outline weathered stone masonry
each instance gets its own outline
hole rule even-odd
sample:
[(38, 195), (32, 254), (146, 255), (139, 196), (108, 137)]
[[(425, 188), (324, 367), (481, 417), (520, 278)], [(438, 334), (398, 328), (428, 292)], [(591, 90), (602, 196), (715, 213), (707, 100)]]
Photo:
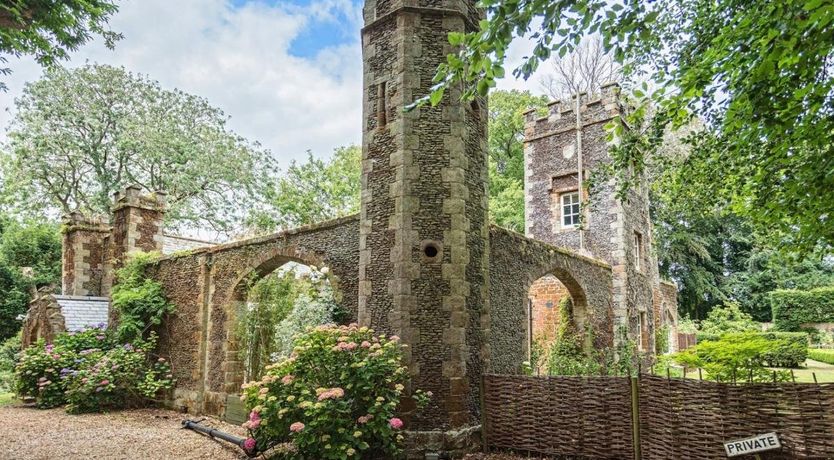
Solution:
[[(370, 0), (365, 3), (362, 42), (364, 59), (363, 166), (359, 280), (359, 322), (400, 336), (409, 347), (407, 355), (413, 386), (435, 394), (428, 408), (413, 417), (412, 425), (421, 428), (443, 428), (464, 426), (476, 421), (478, 400), (477, 385), (486, 353), (489, 317), (487, 257), (488, 247), (486, 141), (486, 108), (483, 100), (462, 104), (454, 95), (437, 106), (403, 112), (406, 106), (429, 91), (436, 68), (452, 50), (446, 38), (449, 32), (470, 32), (481, 17), (472, 2), (456, 0), (380, 1)], [(404, 416), (411, 415), (407, 403)]]

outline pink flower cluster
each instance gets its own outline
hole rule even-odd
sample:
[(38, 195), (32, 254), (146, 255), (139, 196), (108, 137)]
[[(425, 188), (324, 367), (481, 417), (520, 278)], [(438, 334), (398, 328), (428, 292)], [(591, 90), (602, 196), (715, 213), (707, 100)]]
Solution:
[(331, 349), (334, 351), (351, 351), (357, 348), (359, 346), (354, 342), (340, 342)]
[(252, 411), (249, 415), (249, 420), (245, 422), (242, 426), (245, 428), (253, 430), (259, 427), (261, 423), (261, 418), (258, 412)]
[(373, 419), (373, 415), (369, 414), (367, 415), (361, 416), (357, 419), (357, 423), (361, 424), (365, 424), (369, 422), (369, 421)]
[(401, 429), (404, 425), (401, 419), (394, 417), (389, 420), (389, 424), (392, 428), (397, 429)]
[(290, 431), (293, 432), (297, 433), (302, 431), (305, 427), (305, 425), (301, 422), (296, 422), (290, 425)]
[(285, 375), (281, 380), (284, 385), (287, 385), (292, 384), (295, 378), (293, 375), (289, 374), (287, 375)]
[(243, 444), (243, 449), (248, 452), (254, 452), (256, 445), (256, 440), (250, 437), (245, 440)]
[(335, 387), (337, 388), (325, 389), (322, 391), (317, 391), (319, 401), (323, 401), (329, 399), (336, 399), (344, 397), (344, 390), (341, 388)]

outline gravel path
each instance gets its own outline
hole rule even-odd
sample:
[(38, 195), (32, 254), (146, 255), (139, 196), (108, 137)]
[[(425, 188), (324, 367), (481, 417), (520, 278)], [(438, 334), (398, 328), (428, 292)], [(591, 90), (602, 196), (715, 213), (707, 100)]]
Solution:
[[(0, 407), (0, 459), (35, 459), (39, 460), (70, 459), (246, 459), (240, 449), (222, 441), (214, 440), (193, 431), (180, 429), (181, 421), (187, 415), (165, 410), (147, 409), (98, 414), (68, 415), (62, 408), (43, 410), (14, 405)], [(208, 418), (204, 424), (241, 436), (245, 434), (242, 428)]]

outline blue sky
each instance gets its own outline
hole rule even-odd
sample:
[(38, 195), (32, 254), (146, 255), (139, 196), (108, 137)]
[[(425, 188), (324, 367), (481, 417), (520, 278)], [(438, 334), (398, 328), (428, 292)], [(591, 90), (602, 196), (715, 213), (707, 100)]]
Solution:
[[(300, 57), (313, 57), (321, 50), (331, 47), (351, 43), (358, 43), (359, 37), (358, 22), (359, 18), (356, 13), (361, 12), (362, 1), (354, 0), (347, 0), (337, 3), (330, 11), (328, 17), (311, 16), (305, 27), (291, 42), (289, 51), (292, 55)], [(251, 3), (259, 3), (274, 7), (285, 8), (289, 10), (301, 10), (308, 9), (323, 2), (311, 0), (289, 0), (285, 1), (269, 0), (230, 0), (230, 4), (236, 7), (242, 7)], [(352, 6), (353, 11), (344, 11)]]
[[(362, 0), (122, 0), (119, 12), (109, 21), (112, 29), (125, 35), (111, 51), (98, 39), (72, 54), (65, 66), (74, 67), (90, 62), (120, 66), (158, 81), (165, 88), (175, 88), (203, 97), (230, 116), (228, 126), (237, 133), (269, 150), (283, 168), (294, 160), (304, 160), (307, 149), (319, 157), (329, 157), (335, 147), (361, 143), (362, 71), (360, 40)], [(2, 134), (14, 115), (14, 99), (20, 95), (26, 82), (38, 79), (43, 71), (30, 57), (9, 61), (13, 74), (3, 79), (10, 91), (0, 94), (0, 125)], [(537, 92), (537, 81), (515, 82), (505, 79), (498, 88), (529, 88)]]

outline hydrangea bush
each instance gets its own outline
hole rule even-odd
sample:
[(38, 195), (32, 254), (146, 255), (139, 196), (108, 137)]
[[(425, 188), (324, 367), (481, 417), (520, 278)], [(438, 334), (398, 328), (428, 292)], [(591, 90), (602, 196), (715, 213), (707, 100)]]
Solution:
[[(266, 374), (261, 380), (244, 384), (242, 398), (250, 412), (248, 421), (244, 423), (252, 438), (248, 444), (262, 452), (280, 443), (292, 443), (290, 458), (312, 459), (394, 458), (399, 454), (400, 431), (405, 424), (395, 414), (408, 377), (407, 369), (402, 363), (402, 346), (396, 336), (375, 335), (374, 330), (353, 324), (349, 326), (318, 326), (297, 337), (293, 353), (287, 358), (268, 367)], [(418, 392), (412, 395), (419, 408), (426, 404), (430, 394)]]
[(155, 396), (161, 391), (172, 387), (170, 367), (164, 360), (152, 360), (149, 353), (155, 347), (156, 337), (152, 334), (148, 340), (137, 340), (132, 343), (117, 344), (102, 325), (81, 331), (59, 334), (52, 344), (41, 340), (24, 350), (16, 367), (17, 393), (35, 398), (38, 407), (47, 408), (69, 403), (67, 410), (71, 412), (87, 412), (138, 405)]

